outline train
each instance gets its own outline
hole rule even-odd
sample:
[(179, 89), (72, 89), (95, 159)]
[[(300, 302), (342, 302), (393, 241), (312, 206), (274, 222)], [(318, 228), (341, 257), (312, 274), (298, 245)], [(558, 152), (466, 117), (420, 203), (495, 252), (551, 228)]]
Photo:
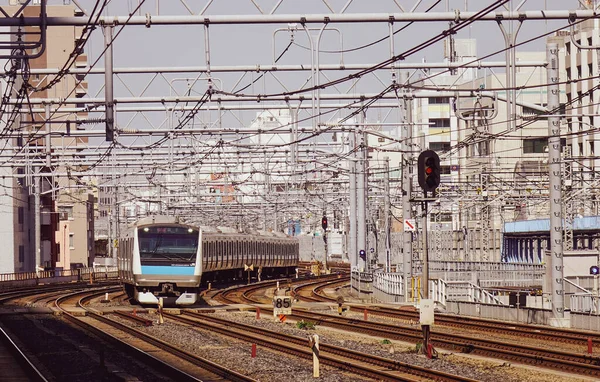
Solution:
[(197, 302), (202, 291), (207, 289), (209, 283), (216, 284), (244, 279), (250, 276), (245, 272), (252, 272), (257, 278), (286, 277), (296, 274), (299, 260), (299, 244), (298, 240), (283, 233), (260, 231), (241, 233), (233, 229), (205, 227), (184, 223), (172, 216), (156, 216), (141, 219), (131, 225), (119, 240), (117, 253), (117, 262), (119, 277), (129, 298), (142, 304), (158, 304), (161, 297), (168, 303), (173, 302), (177, 305), (191, 305)]

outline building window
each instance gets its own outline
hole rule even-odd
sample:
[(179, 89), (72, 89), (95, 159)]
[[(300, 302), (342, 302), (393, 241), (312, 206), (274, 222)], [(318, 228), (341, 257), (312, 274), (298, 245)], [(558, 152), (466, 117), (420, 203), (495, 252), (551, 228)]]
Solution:
[(430, 142), (429, 145), (430, 150), (436, 151), (445, 152), (450, 150), (451, 146), (450, 142)]
[(450, 213), (440, 213), (438, 216), (438, 220), (436, 221), (443, 222), (452, 222), (453, 215)]
[(24, 207), (18, 207), (18, 224), (23, 224), (24, 222)]
[(450, 119), (446, 118), (442, 118), (438, 119), (429, 119), (429, 124), (430, 128), (449, 128), (450, 126)]
[(58, 206), (59, 217), (60, 215), (63, 220), (65, 216), (68, 219), (73, 219), (73, 206)]
[(429, 105), (430, 104), (449, 104), (449, 98), (447, 97), (430, 97), (432, 98), (428, 98)]
[(476, 143), (476, 149), (479, 157), (480, 156), (486, 156), (490, 154), (489, 145), (489, 141), (484, 141)]
[(69, 233), (69, 247), (70, 249), (74, 249), (74, 233)]
[(535, 138), (531, 139), (525, 139), (523, 142), (523, 152), (524, 154), (533, 153), (544, 153), (546, 148), (548, 144), (547, 138)]
[(25, 249), (23, 245), (19, 245), (19, 247), (18, 251), (19, 251), (18, 255), (18, 259), (19, 263), (24, 263), (25, 251)]
[(441, 165), (440, 168), (440, 174), (451, 174), (451, 166), (447, 165)]

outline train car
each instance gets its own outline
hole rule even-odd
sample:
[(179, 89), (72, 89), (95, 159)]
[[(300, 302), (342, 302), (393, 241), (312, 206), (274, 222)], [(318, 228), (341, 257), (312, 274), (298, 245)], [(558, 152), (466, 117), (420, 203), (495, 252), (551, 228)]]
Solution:
[(193, 305), (198, 299), (199, 293), (209, 284), (243, 279), (245, 267), (252, 266), (254, 275), (258, 277), (284, 277), (295, 273), (299, 259), (299, 244), (297, 240), (282, 233), (254, 232), (249, 234), (221, 228), (217, 229), (203, 228), (178, 222), (177, 218), (157, 216), (143, 219), (134, 224), (120, 240), (118, 250), (118, 266), (120, 278), (129, 297), (143, 304), (157, 304), (160, 297), (171, 299), (178, 305)]

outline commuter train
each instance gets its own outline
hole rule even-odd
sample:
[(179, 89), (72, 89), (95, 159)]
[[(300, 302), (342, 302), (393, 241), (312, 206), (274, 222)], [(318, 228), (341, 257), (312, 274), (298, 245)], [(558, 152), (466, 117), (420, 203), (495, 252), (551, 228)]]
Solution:
[(205, 228), (179, 223), (175, 217), (156, 216), (142, 219), (130, 227), (126, 235), (119, 240), (118, 253), (118, 266), (119, 276), (129, 297), (143, 304), (158, 304), (160, 296), (179, 305), (188, 305), (196, 303), (200, 292), (206, 288), (208, 283), (215, 283), (246, 279), (245, 267), (253, 269), (252, 274), (258, 277), (283, 277), (295, 274), (299, 259), (299, 241), (282, 233), (259, 232), (248, 234), (225, 229)]

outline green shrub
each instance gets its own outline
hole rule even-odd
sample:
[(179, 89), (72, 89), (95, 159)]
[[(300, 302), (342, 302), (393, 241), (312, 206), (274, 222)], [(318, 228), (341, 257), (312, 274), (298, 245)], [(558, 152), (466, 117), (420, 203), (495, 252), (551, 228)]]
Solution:
[(415, 347), (415, 353), (420, 354), (421, 350), (422, 350), (423, 344), (420, 342), (418, 342)]
[(391, 344), (391, 341), (387, 339), (383, 339), (382, 342), (382, 344), (386, 345), (387, 344)]
[(315, 328), (315, 324), (312, 322), (307, 322), (303, 320), (296, 322), (296, 327), (300, 329), (307, 330), (314, 330)]

